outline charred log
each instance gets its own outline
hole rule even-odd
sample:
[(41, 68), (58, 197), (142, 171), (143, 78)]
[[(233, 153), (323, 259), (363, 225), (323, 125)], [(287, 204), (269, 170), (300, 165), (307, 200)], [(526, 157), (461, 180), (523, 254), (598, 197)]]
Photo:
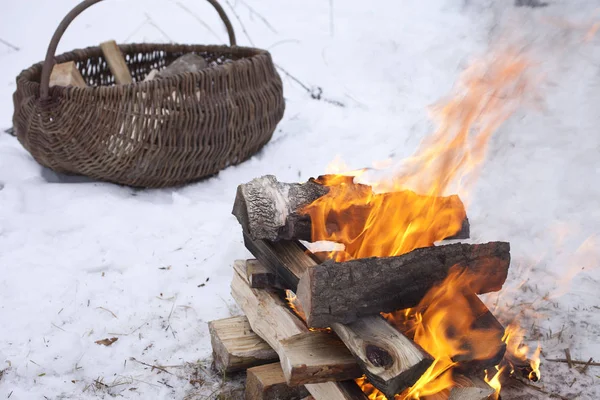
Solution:
[[(238, 186), (236, 197), (232, 213), (237, 218), (243, 229), (253, 240), (261, 239), (274, 241), (285, 240), (297, 240), (312, 241), (312, 226), (310, 216), (302, 212), (302, 209), (328, 193), (330, 188), (321, 184), (316, 180), (310, 180), (303, 184), (279, 182), (273, 175), (267, 175)], [(369, 217), (370, 207), (364, 207), (359, 205), (344, 213), (345, 218), (350, 216), (351, 221), (338, 221), (334, 214), (327, 222), (327, 230), (332, 231), (340, 231), (342, 222), (358, 227), (363, 227)], [(464, 206), (458, 196), (450, 196), (441, 200), (465, 216)], [(446, 239), (464, 239), (469, 237), (470, 229), (468, 218), (464, 217), (460, 231)], [(360, 184), (353, 184), (353, 177), (348, 177), (343, 182), (351, 187), (351, 191), (361, 192), (370, 191), (372, 187)], [(381, 194), (384, 198), (389, 197), (394, 197), (395, 193)], [(319, 180), (328, 178), (320, 176)]]
[(299, 281), (297, 291), (298, 299), (306, 313), (308, 324), (314, 327), (326, 327), (336, 322), (349, 323), (363, 316), (409, 308), (416, 306), (430, 289), (444, 280), (453, 266), (461, 266), (471, 277), (474, 292), (481, 294), (500, 290), (506, 279), (510, 262), (510, 245), (505, 242), (493, 242), (485, 244), (455, 244), (422, 248), (397, 257), (357, 259), (344, 262), (327, 261), (308, 269)]

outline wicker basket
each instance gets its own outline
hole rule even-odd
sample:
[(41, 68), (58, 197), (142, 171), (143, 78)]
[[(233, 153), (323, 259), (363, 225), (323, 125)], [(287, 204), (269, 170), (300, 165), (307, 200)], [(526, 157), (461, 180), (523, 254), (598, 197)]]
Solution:
[[(17, 89), (14, 95), (14, 125), (18, 139), (39, 163), (58, 172), (84, 175), (97, 179), (138, 187), (161, 187), (184, 184), (216, 173), (227, 166), (239, 163), (250, 157), (269, 141), (285, 109), (281, 80), (267, 51), (236, 46), (232, 25), (216, 0), (207, 0), (215, 7), (227, 28), (231, 46), (178, 45), (174, 44), (133, 44), (120, 46), (135, 83), (117, 86), (99, 47), (80, 49), (54, 57), (57, 45), (70, 22), (85, 9), (103, 0), (85, 0), (71, 11), (63, 20), (52, 38), (45, 61), (32, 66), (17, 77)], [(206, 59), (210, 67), (196, 73), (185, 73), (171, 77), (142, 82), (150, 70), (163, 68), (182, 55), (191, 52), (197, 53)], [(89, 87), (49, 87), (50, 75), (54, 64), (74, 60)]]

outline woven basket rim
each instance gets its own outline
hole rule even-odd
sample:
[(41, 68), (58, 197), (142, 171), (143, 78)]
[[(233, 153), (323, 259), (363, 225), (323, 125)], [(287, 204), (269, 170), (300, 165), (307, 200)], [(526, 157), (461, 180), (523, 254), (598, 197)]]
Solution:
[[(139, 47), (146, 48), (157, 47), (153, 50), (190, 53), (196, 52), (200, 49), (220, 54), (247, 52), (248, 55), (232, 61), (232, 63), (218, 65), (196, 72), (185, 72), (169, 77), (148, 81), (134, 82), (130, 84), (121, 85), (77, 87), (73, 86), (64, 87), (60, 86), (55, 86), (50, 89), (51, 96), (68, 91), (75, 93), (80, 93), (100, 90), (105, 91), (119, 91), (135, 88), (151, 89), (157, 85), (174, 84), (187, 74), (198, 76), (209, 73), (219, 74), (225, 72), (234, 64), (266, 56), (270, 57), (270, 53), (266, 50), (258, 48), (241, 46), (190, 44), (164, 43), (130, 43), (118, 45), (124, 51), (134, 50)], [(100, 46), (89, 46), (84, 48), (75, 49), (61, 54), (54, 57), (58, 62), (79, 61), (90, 57), (90, 54), (84, 57), (84, 53), (94, 53), (103, 54)], [(44, 62), (40, 61), (21, 71), (16, 78), (17, 84), (32, 85), (38, 89), (41, 85), (40, 79), (31, 79), (31, 76), (41, 72)]]

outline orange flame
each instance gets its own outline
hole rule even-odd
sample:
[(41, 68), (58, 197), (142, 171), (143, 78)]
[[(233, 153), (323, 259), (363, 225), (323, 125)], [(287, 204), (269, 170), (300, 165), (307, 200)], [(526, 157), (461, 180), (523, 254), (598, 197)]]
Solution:
[(330, 192), (304, 208), (304, 212), (312, 218), (312, 241), (330, 241), (344, 244), (346, 248), (345, 258), (360, 258), (374, 256), (392, 256), (406, 253), (416, 248), (431, 246), (435, 242), (456, 234), (461, 228), (465, 213), (463, 203), (456, 197), (441, 197), (449, 191), (467, 187), (475, 176), (476, 168), (483, 160), (488, 143), (493, 133), (517, 108), (525, 96), (534, 93), (529, 75), (529, 62), (520, 54), (507, 52), (499, 58), (475, 63), (464, 72), (453, 97), (435, 106), (433, 114), (439, 126), (432, 136), (425, 140), (416, 154), (404, 162), (400, 170), (390, 179), (370, 182), (370, 186), (354, 183), (368, 175), (366, 170), (352, 172), (351, 176), (329, 175), (319, 178), (318, 182), (330, 187)]
[[(529, 95), (535, 97), (534, 83), (530, 74), (530, 62), (521, 54), (507, 50), (499, 56), (475, 62), (463, 73), (452, 97), (434, 107), (433, 116), (438, 124), (437, 130), (423, 142), (416, 154), (404, 162), (391, 178), (369, 182), (369, 170), (360, 170), (347, 175), (327, 175), (316, 180), (330, 188), (329, 193), (307, 206), (303, 211), (310, 216), (312, 223), (312, 240), (337, 242), (345, 245), (345, 251), (332, 253), (338, 260), (401, 255), (417, 248), (429, 246), (459, 232), (466, 214), (462, 203), (456, 196), (442, 197), (460, 190), (462, 196), (474, 181), (492, 135)], [(473, 293), (468, 277), (456, 268), (443, 283), (431, 290), (417, 308), (384, 315), (434, 357), (435, 361), (417, 383), (395, 399), (418, 399), (424, 396), (447, 393), (454, 386), (453, 372), (464, 361), (491, 360), (504, 349), (503, 337), (512, 346), (501, 327), (478, 326), (488, 310)], [(381, 400), (386, 398), (363, 378), (358, 382), (371, 400)], [(499, 373), (488, 381), (500, 393)]]
[(504, 348), (502, 340), (504, 333), (502, 327), (491, 318), (488, 310), (473, 292), (474, 278), (455, 266), (444, 282), (430, 290), (416, 308), (383, 315), (436, 359), (422, 377), (401, 398), (419, 398), (451, 389), (454, 385), (453, 370), (463, 362), (471, 363), (492, 360), (502, 356)]

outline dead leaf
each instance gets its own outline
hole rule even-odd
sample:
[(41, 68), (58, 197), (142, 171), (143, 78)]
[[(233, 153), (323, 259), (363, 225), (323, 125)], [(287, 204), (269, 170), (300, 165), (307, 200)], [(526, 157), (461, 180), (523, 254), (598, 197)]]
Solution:
[(111, 346), (112, 344), (118, 340), (118, 338), (114, 337), (112, 338), (108, 338), (101, 340), (95, 341), (96, 344), (107, 346)]

